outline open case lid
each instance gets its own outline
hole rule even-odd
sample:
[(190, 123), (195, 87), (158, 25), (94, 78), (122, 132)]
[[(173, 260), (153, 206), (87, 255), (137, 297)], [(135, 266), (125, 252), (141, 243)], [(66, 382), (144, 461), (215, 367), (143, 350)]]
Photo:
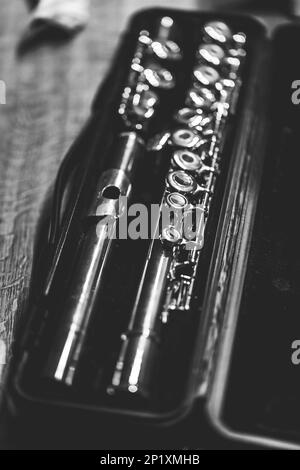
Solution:
[[(226, 294), (208, 299), (213, 317), (216, 322), (220, 305), (224, 306), (224, 318), (219, 337), (219, 347), (214, 362), (216, 366), (211, 378), (207, 404), (208, 415), (214, 426), (222, 436), (244, 446), (249, 445), (282, 448), (300, 448), (300, 387), (297, 349), (300, 343), (294, 343), (300, 336), (300, 250), (299, 246), (300, 230), (297, 220), (299, 211), (298, 204), (300, 197), (299, 175), (300, 171), (300, 109), (297, 105), (297, 90), (292, 88), (292, 83), (300, 77), (300, 62), (295, 55), (300, 38), (300, 25), (287, 25), (275, 31), (272, 50), (272, 61), (267, 83), (270, 88), (270, 104), (267, 117), (269, 128), (260, 190), (255, 213), (257, 176), (254, 171), (247, 185), (248, 204), (241, 208), (240, 224), (235, 247), (231, 246), (235, 251), (230, 272), (226, 271), (226, 261), (213, 276), (215, 287)], [(205, 352), (209, 358), (209, 341)], [(222, 246), (226, 249), (226, 238)]]

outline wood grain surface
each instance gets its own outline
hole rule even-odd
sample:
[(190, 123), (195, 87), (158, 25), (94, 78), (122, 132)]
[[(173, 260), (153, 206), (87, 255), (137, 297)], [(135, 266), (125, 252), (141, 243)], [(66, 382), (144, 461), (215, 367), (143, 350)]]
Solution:
[[(32, 263), (33, 249), (38, 221), (53, 184), (60, 162), (88, 115), (92, 98), (107, 69), (118, 42), (130, 15), (138, 9), (153, 6), (164, 6), (184, 8), (200, 8), (207, 9), (212, 5), (210, 0), (162, 0), (155, 2), (151, 0), (91, 0), (91, 18), (87, 28), (71, 40), (58, 42), (51, 39), (34, 44), (22, 54), (18, 53), (18, 45), (28, 25), (29, 13), (25, 1), (20, 0), (8, 1), (1, 0), (0, 5), (0, 79), (6, 83), (6, 105), (0, 105), (0, 292), (0, 390), (10, 358), (16, 323), (22, 314), (28, 295)], [(214, 3), (225, 6), (220, 0)]]

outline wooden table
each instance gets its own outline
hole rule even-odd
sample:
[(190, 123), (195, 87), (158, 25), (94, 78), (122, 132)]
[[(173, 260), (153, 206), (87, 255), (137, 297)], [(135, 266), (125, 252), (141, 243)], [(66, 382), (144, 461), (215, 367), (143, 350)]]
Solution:
[(88, 115), (92, 98), (108, 67), (117, 43), (130, 15), (139, 8), (158, 5), (162, 6), (192, 8), (209, 8), (212, 3), (208, 0), (161, 0), (157, 2), (150, 0), (91, 0), (91, 19), (87, 28), (70, 41), (55, 43), (50, 41), (39, 44), (21, 55), (17, 53), (17, 46), (28, 23), (29, 13), (23, 0), (0, 2), (0, 79), (6, 83), (6, 105), (0, 105), (0, 218), (0, 389), (11, 354), (11, 347), (17, 322), (22, 314), (28, 295), (37, 222), (49, 196), (60, 162)]

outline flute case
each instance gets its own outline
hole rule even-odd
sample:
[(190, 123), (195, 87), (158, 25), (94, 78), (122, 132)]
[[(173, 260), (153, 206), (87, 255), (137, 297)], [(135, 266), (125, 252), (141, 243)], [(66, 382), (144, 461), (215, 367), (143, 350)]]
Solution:
[[(297, 154), (300, 144), (298, 126), (300, 111), (291, 101), (291, 83), (300, 71), (300, 65), (290, 53), (300, 39), (300, 27), (291, 24), (276, 32), (271, 41), (267, 40), (264, 26), (248, 16), (152, 9), (143, 11), (134, 16), (122, 41), (112, 66), (93, 103), (92, 112), (87, 124), (65, 158), (59, 172), (54, 190), (51, 213), (44, 216), (39, 232), (28, 307), (18, 331), (14, 354), (2, 400), (2, 419), (7, 433), (7, 446), (22, 448), (143, 449), (294, 448), (300, 445), (300, 424), (298, 414), (300, 388), (297, 367), (291, 362), (291, 344), (297, 338), (299, 294), (299, 233), (297, 215), (299, 161)], [(41, 361), (52, 340), (51, 327), (60, 316), (57, 311), (52, 320), (49, 312), (65, 294), (65, 280), (73, 268), (81, 226), (81, 215), (86, 209), (97, 173), (101, 172), (101, 163), (117, 127), (115, 112), (123, 89), (139, 30), (150, 29), (161, 16), (172, 17), (182, 35), (182, 43), (188, 66), (198, 33), (205, 22), (218, 19), (247, 35), (247, 53), (239, 98), (223, 152), (223, 163), (207, 232), (201, 275), (190, 315), (174, 314), (164, 344), (156, 400), (150, 405), (107, 395), (107, 380), (117, 356), (121, 334), (126, 327), (138, 280), (141, 276), (149, 241), (117, 241), (110, 264), (111, 274), (106, 282), (101, 302), (110, 315), (94, 317), (92, 327), (88, 333), (81, 378), (76, 388), (54, 386), (41, 376)], [(154, 200), (153, 187), (160, 189), (155, 156), (151, 156), (142, 170), (134, 192), (134, 200), (149, 203), (149, 192)], [(188, 84), (183, 80), (180, 85), (184, 89)], [(162, 113), (159, 125), (166, 119)]]

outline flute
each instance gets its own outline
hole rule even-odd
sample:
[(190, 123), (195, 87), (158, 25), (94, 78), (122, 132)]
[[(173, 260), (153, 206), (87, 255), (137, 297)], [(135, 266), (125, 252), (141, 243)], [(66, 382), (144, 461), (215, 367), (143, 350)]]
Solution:
[(74, 383), (87, 332), (93, 312), (107, 263), (108, 264), (118, 220), (121, 215), (120, 197), (130, 198), (138, 166), (145, 155), (145, 137), (158, 107), (164, 104), (164, 98), (168, 92), (174, 88), (176, 82), (173, 72), (161, 65), (162, 60), (168, 64), (181, 60), (181, 49), (171, 38), (173, 34), (173, 19), (164, 16), (159, 23), (157, 36), (151, 40), (149, 32), (144, 30), (140, 32), (129, 72), (119, 105), (118, 112), (123, 130), (117, 137), (109, 153), (109, 158), (95, 188), (95, 195), (91, 203), (86, 219), (93, 222), (87, 225), (76, 266), (72, 274), (66, 299), (63, 305), (58, 328), (43, 370), (43, 376), (64, 384), (70, 386)]
[[(179, 110), (175, 117), (176, 126), (181, 126), (169, 134), (168, 144), (174, 148), (172, 159), (161, 204), (160, 219), (166, 206), (175, 213), (168, 224), (158, 221), (155, 235), (151, 245), (128, 328), (121, 336), (122, 344), (111, 382), (107, 389), (109, 394), (124, 393), (133, 393), (150, 400), (155, 378), (155, 369), (158, 363), (162, 329), (173, 310), (189, 312), (200, 253), (204, 243), (205, 229), (209, 215), (213, 195), (218, 175), (220, 155), (225, 136), (228, 114), (233, 112), (239, 89), (241, 64), (245, 53), (244, 46), (246, 38), (242, 33), (234, 34), (227, 25), (221, 22), (210, 22), (203, 27), (203, 41), (196, 52), (196, 62), (193, 72), (192, 86), (188, 91), (186, 99), (186, 107)], [(179, 212), (179, 219), (175, 214)]]

